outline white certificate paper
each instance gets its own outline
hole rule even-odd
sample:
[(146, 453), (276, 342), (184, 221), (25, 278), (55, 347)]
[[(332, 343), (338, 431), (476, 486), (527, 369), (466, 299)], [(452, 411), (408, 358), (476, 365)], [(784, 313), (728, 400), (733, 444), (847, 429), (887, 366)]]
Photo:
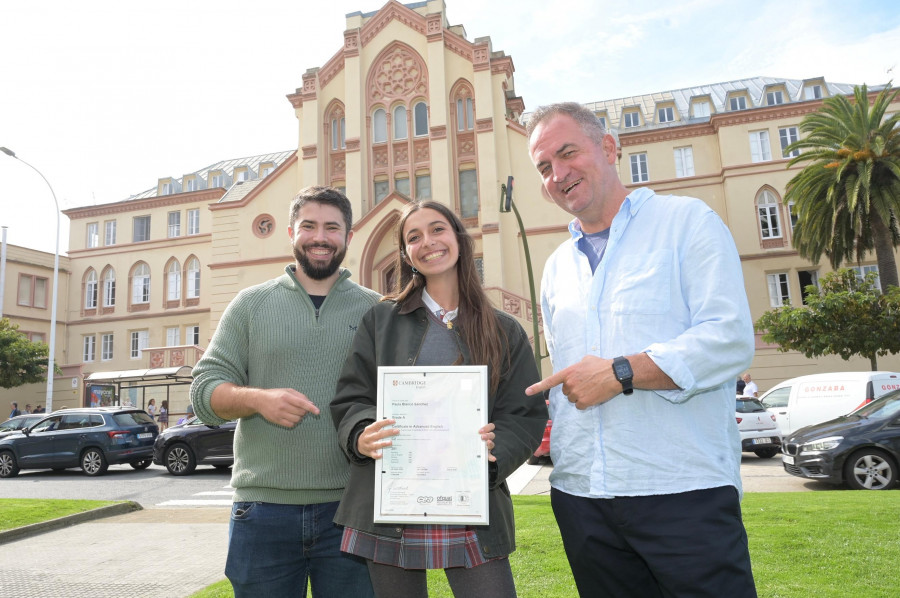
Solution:
[(394, 419), (400, 434), (391, 438), (392, 445), (384, 448), (382, 458), (376, 461), (374, 522), (382, 523), (488, 525), (488, 450), (477, 431), (487, 423), (487, 366), (420, 366), (416, 367), (378, 367), (377, 410), (379, 419)]

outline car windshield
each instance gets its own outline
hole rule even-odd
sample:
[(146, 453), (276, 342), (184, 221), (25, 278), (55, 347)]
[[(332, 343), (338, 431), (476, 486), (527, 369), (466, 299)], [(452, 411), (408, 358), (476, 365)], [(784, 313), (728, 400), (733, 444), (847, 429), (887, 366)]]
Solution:
[(893, 417), (900, 412), (900, 391), (894, 391), (854, 411), (852, 414), (873, 419), (885, 419)]
[(762, 403), (757, 399), (741, 399), (736, 401), (736, 411), (739, 413), (749, 413), (765, 411), (766, 410)]
[(154, 420), (149, 415), (143, 411), (129, 411), (131, 412), (117, 413), (113, 414), (113, 417), (118, 425), (123, 426), (133, 426), (138, 425), (153, 424)]

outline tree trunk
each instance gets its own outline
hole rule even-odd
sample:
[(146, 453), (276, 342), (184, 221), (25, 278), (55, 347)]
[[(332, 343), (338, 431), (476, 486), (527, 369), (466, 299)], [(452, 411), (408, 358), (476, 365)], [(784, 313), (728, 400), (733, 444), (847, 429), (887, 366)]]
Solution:
[(877, 354), (873, 353), (873, 354), (869, 356), (870, 361), (871, 369), (872, 372), (878, 371), (877, 362)]
[(873, 213), (870, 219), (871, 227), (874, 239), (875, 250), (879, 273), (879, 277), (882, 291), (886, 292), (889, 286), (899, 286), (897, 266), (894, 256), (894, 251), (891, 232), (877, 213)]

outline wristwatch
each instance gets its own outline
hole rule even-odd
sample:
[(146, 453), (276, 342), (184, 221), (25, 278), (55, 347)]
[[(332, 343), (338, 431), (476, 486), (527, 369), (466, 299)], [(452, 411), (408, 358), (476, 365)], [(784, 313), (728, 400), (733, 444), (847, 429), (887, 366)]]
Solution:
[(633, 393), (633, 371), (629, 361), (623, 356), (619, 356), (614, 359), (612, 365), (615, 377), (621, 383), (623, 390), (623, 394), (630, 395)]

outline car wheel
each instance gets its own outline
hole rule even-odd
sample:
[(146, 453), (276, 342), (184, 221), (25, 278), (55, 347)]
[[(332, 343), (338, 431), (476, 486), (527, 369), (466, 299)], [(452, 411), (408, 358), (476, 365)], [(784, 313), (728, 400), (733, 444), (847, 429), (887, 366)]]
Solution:
[(98, 476), (104, 474), (108, 468), (108, 463), (102, 451), (97, 448), (89, 448), (81, 455), (81, 467), (85, 474), (92, 476)]
[(775, 456), (778, 452), (778, 448), (766, 448), (764, 449), (758, 449), (753, 452), (760, 458), (765, 459), (769, 459)]
[(865, 448), (851, 455), (846, 461), (844, 471), (846, 484), (852, 489), (867, 490), (884, 490), (892, 487), (897, 482), (897, 467), (889, 455), (880, 449), (872, 448)]
[(131, 467), (137, 470), (142, 470), (148, 468), (152, 463), (152, 459), (149, 458), (142, 461), (130, 463)]
[(15, 457), (11, 451), (4, 451), (0, 453), (0, 478), (9, 478), (14, 477), (18, 474), (20, 470), (17, 464)]
[(527, 459), (527, 463), (530, 465), (538, 465), (542, 462), (542, 457), (538, 457), (533, 455)]
[(186, 445), (182, 443), (178, 443), (171, 446), (166, 450), (164, 460), (167, 470), (173, 475), (178, 476), (187, 475), (193, 472), (196, 466), (196, 460), (190, 448)]

